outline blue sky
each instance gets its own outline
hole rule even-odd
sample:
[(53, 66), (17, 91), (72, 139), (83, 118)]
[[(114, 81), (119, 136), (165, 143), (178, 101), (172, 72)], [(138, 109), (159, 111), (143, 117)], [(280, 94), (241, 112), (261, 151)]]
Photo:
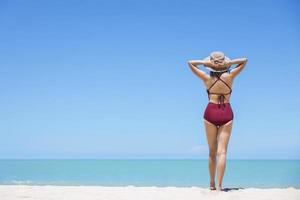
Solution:
[(300, 104), (299, 82), (300, 64), (299, 54), (300, 48), (299, 2), (282, 0), (276, 1), (191, 1), (128, 1), (0, 1), (0, 94), (0, 123), (0, 158), (193, 158), (198, 159), (207, 158), (208, 153), (203, 121), (203, 113), (208, 100), (202, 81), (193, 74), (186, 63), (191, 59), (203, 59), (213, 50), (222, 50), (229, 58), (248, 57), (248, 63), (245, 69), (235, 80), (231, 102), (235, 117), (228, 152), (228, 159), (300, 159), (300, 128), (299, 124)]

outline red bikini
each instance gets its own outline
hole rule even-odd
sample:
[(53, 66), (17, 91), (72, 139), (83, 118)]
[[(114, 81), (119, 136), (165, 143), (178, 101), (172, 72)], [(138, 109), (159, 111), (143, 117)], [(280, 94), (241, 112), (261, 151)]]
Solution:
[[(217, 128), (223, 125), (232, 120), (233, 120), (234, 116), (230, 103), (224, 103), (225, 95), (231, 94), (232, 90), (230, 86), (223, 80), (220, 78), (221, 74), (219, 74), (218, 76), (217, 74), (217, 79), (207, 90), (209, 100), (210, 98), (209, 94), (215, 94), (219, 95), (218, 98), (218, 104), (217, 104), (210, 102), (208, 104), (205, 110), (204, 115), (204, 119), (205, 119), (215, 125)], [(225, 94), (221, 93), (212, 93), (209, 91), (215, 84), (219, 80), (223, 82), (230, 90), (230, 92)]]

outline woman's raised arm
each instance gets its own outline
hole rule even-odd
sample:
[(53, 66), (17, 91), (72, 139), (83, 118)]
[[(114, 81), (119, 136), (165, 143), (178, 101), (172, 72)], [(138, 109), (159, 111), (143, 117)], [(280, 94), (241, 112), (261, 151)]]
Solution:
[(189, 66), (193, 72), (195, 74), (205, 82), (206, 81), (209, 79), (209, 75), (208, 74), (207, 75), (205, 71), (201, 70), (197, 67), (197, 65), (201, 65), (202, 64), (208, 66), (211, 64), (208, 61), (204, 60), (189, 60), (188, 63)]
[(247, 62), (247, 58), (237, 58), (239, 59), (234, 59), (229, 61), (230, 65), (237, 64), (238, 64), (235, 68), (230, 71), (230, 74), (232, 77), (233, 78), (241, 72), (244, 68)]

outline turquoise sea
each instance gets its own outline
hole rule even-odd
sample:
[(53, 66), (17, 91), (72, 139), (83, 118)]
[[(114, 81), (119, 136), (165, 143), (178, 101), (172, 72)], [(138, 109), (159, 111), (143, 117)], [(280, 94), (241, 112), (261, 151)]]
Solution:
[[(208, 160), (165, 159), (153, 159), (139, 160), (141, 159), (99, 160), (88, 159), (72, 160), (68, 159), (64, 160), (7, 160), (2, 159), (0, 162), (0, 184), (52, 185), (88, 185), (111, 186), (124, 186), (128, 185), (141, 186), (175, 186), (180, 187), (193, 186), (208, 187), (209, 182), (208, 167)], [(300, 188), (300, 160), (228, 160), (223, 183), (223, 187), (256, 187), (263, 188), (278, 187), (282, 188), (287, 187), (291, 187)]]

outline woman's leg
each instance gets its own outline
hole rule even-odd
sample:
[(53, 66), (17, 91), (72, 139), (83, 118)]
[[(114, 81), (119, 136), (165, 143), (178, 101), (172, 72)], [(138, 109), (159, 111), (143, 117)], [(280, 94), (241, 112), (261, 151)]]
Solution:
[(226, 166), (226, 160), (227, 148), (231, 133), (232, 128), (233, 120), (232, 120), (227, 123), (221, 126), (220, 126), (219, 130), (218, 139), (217, 152), (218, 162), (217, 166), (218, 180), (218, 184), (217, 189), (220, 190), (222, 189), (222, 182)]
[(206, 132), (207, 140), (209, 148), (209, 165), (210, 183), (210, 189), (215, 189), (215, 180), (216, 164), (217, 146), (217, 131), (218, 131), (217, 127), (213, 124), (204, 119), (204, 121)]

